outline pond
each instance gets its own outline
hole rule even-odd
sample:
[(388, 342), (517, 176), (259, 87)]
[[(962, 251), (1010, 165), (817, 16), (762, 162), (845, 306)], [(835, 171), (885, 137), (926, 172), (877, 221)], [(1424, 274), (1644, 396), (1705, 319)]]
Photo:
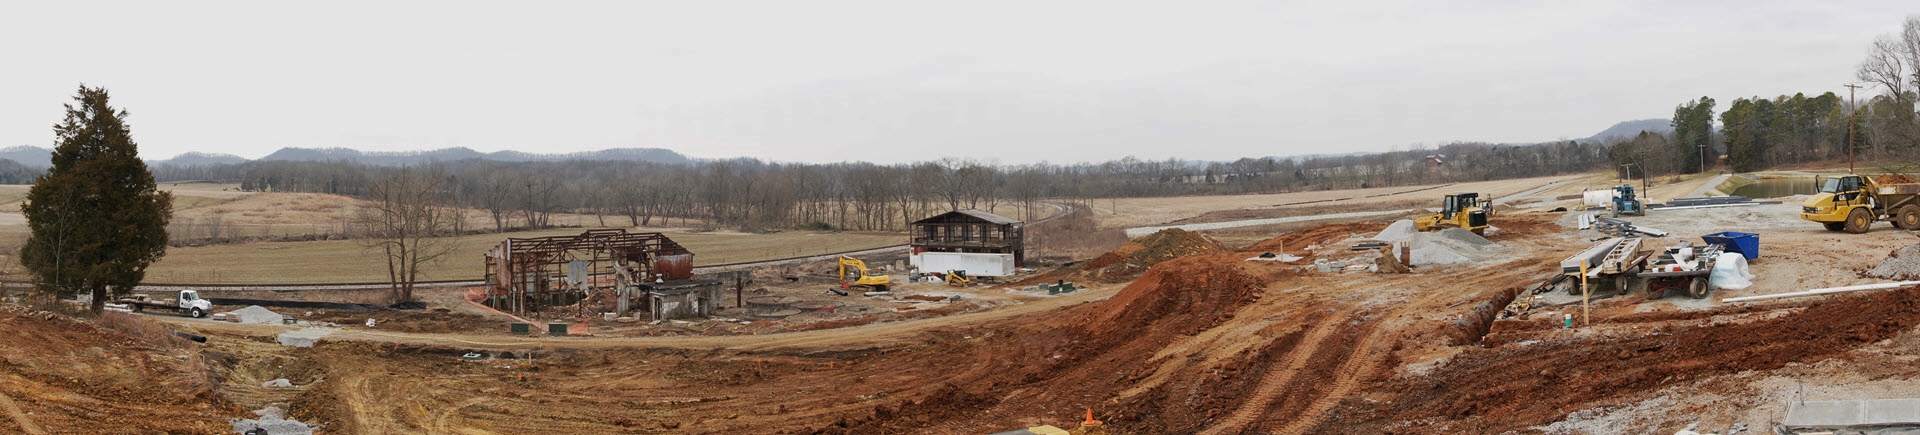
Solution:
[(1771, 198), (1814, 193), (1818, 191), (1818, 186), (1814, 177), (1794, 177), (1792, 178), (1773, 178), (1763, 179), (1755, 183), (1736, 188), (1730, 195), (1744, 196), (1752, 198)]

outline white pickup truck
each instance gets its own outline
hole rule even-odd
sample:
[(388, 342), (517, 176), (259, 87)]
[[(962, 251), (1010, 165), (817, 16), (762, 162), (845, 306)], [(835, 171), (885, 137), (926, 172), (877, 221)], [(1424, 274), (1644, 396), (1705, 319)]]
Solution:
[(119, 302), (127, 305), (132, 312), (140, 312), (147, 308), (174, 310), (181, 314), (196, 318), (205, 317), (211, 310), (211, 303), (199, 297), (196, 290), (180, 290), (175, 299), (152, 299), (149, 295), (139, 294), (129, 298), (123, 298)]

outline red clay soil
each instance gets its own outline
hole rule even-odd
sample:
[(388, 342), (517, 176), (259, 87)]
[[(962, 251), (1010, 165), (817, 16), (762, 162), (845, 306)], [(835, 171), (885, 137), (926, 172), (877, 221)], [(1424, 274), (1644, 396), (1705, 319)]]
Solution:
[(1340, 417), (1322, 420), (1342, 431), (1358, 433), (1493, 433), (1552, 422), (1564, 417), (1567, 411), (1623, 401), (1675, 383), (1749, 370), (1771, 370), (1792, 362), (1809, 363), (1840, 356), (1853, 348), (1892, 337), (1920, 323), (1920, 286), (1900, 290), (1845, 298), (1809, 307), (1798, 314), (1743, 323), (1704, 327), (1662, 327), (1644, 337), (1612, 340), (1571, 339), (1482, 350), (1470, 350), (1427, 377), (1376, 386), (1375, 391), (1404, 392), (1389, 400), (1361, 403), (1350, 400), (1332, 412)]
[(1876, 176), (1874, 180), (1877, 184), (1899, 184), (1920, 182), (1920, 180), (1916, 180), (1914, 177), (1903, 174), (1892, 173)]
[[(1020, 328), (989, 331), (1010, 338), (974, 345), (943, 342), (932, 347), (859, 361), (863, 367), (895, 367), (933, 354), (957, 371), (939, 379), (945, 383), (931, 394), (895, 405), (877, 405), (870, 414), (845, 418), (827, 427), (799, 431), (803, 433), (987, 433), (1038, 413), (1075, 415), (1091, 407), (1104, 419), (1134, 427), (1192, 427), (1201, 424), (1254, 384), (1272, 352), (1284, 353), (1299, 336), (1297, 325), (1260, 333), (1267, 336), (1288, 336), (1234, 364), (1241, 374), (1223, 380), (1211, 373), (1183, 373), (1183, 379), (1208, 385), (1202, 389), (1165, 388), (1117, 405), (1105, 401), (1155, 369), (1147, 361), (1159, 350), (1180, 337), (1200, 332), (1231, 318), (1232, 313), (1255, 300), (1268, 283), (1289, 277), (1269, 269), (1247, 269), (1237, 257), (1244, 254), (1216, 254), (1185, 257), (1160, 263), (1107, 301), (1068, 309)], [(1196, 401), (1219, 406), (1188, 406)], [(974, 337), (988, 332), (972, 331)]]
[(1300, 231), (1291, 232), (1251, 245), (1243, 250), (1257, 252), (1289, 253), (1302, 256), (1311, 255), (1312, 251), (1304, 249), (1309, 245), (1324, 245), (1356, 235), (1372, 236), (1385, 228), (1388, 224), (1373, 222), (1324, 225)]
[(218, 433), (230, 429), (225, 418), (241, 416), (245, 412), (220, 399), (195, 348), (166, 336), (166, 330), (153, 325), (133, 323), (133, 328), (147, 328), (142, 336), (131, 335), (126, 330), (103, 328), (94, 323), (52, 313), (25, 313), (9, 306), (10, 311), (0, 311), (0, 328), (9, 336), (0, 342), (0, 394), (8, 397), (18, 414), (0, 410), (0, 433), (31, 433), (26, 424), (45, 433)]
[(1084, 263), (1059, 269), (1020, 281), (1016, 285), (1031, 285), (1062, 280), (1072, 281), (1086, 279), (1104, 282), (1123, 282), (1132, 279), (1158, 263), (1183, 256), (1223, 252), (1221, 245), (1204, 234), (1173, 228), (1169, 228), (1127, 243)]

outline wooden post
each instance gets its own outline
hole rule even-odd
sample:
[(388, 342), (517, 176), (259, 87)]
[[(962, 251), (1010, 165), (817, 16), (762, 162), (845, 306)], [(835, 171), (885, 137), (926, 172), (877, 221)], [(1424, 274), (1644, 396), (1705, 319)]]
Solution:
[(1582, 326), (1590, 326), (1590, 302), (1591, 290), (1588, 281), (1588, 267), (1587, 260), (1581, 260), (1581, 284), (1583, 297), (1582, 301), (1583, 315), (1583, 319)]

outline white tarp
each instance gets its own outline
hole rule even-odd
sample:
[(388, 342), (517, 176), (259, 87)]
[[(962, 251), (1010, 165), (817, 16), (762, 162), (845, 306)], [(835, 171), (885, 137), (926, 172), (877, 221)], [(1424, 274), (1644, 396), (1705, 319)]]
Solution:
[(984, 276), (993, 277), (1008, 276), (1017, 272), (1013, 254), (991, 253), (965, 253), (925, 252), (910, 256), (910, 263), (922, 272), (943, 272), (962, 270), (969, 276)]
[(1757, 276), (1750, 272), (1747, 262), (1743, 254), (1732, 252), (1727, 252), (1720, 255), (1709, 278), (1709, 286), (1714, 289), (1729, 290), (1741, 290), (1749, 287), (1753, 284), (1752, 279)]

